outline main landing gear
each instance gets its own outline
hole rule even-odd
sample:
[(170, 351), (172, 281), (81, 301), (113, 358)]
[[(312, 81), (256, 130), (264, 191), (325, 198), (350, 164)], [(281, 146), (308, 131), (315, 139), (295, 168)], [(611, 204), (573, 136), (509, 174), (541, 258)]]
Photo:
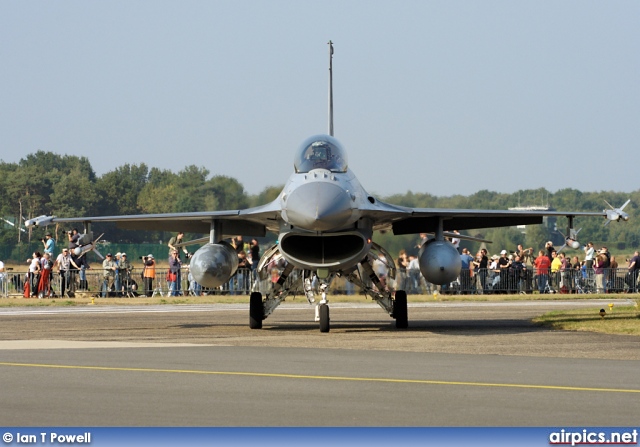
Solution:
[(262, 298), (262, 294), (259, 292), (252, 292), (250, 296), (250, 318), (249, 325), (251, 329), (262, 329), (262, 322), (265, 317), (264, 314), (264, 308)]
[(392, 317), (396, 319), (396, 328), (403, 329), (408, 328), (408, 316), (407, 295), (404, 290), (400, 290), (395, 292), (395, 298), (393, 302), (393, 313)]
[[(335, 276), (341, 276), (345, 275), (345, 279), (358, 287), (392, 317), (396, 320), (396, 328), (403, 329), (408, 327), (407, 293), (400, 289), (393, 295), (381, 282), (372, 267), (372, 262), (368, 256), (359, 265), (362, 269), (355, 267), (346, 272), (339, 271), (330, 273), (321, 277), (311, 270), (300, 270), (297, 275), (293, 275), (290, 281), (286, 281), (294, 270), (293, 264), (287, 264), (277, 281), (266, 295), (264, 299), (261, 293), (257, 291), (258, 280), (254, 285), (254, 291), (250, 296), (249, 325), (251, 329), (261, 329), (263, 320), (267, 318), (279, 305), (288, 296), (293, 293), (303, 292), (309, 303), (315, 305), (315, 321), (319, 323), (320, 332), (326, 333), (330, 331), (330, 314), (327, 296), (328, 289)], [(266, 276), (266, 266), (271, 258), (278, 256), (280, 252), (276, 249), (269, 251), (269, 257), (265, 256), (261, 259), (259, 267), (259, 274)], [(395, 277), (395, 268), (391, 256), (376, 244), (375, 249), (383, 254), (389, 267), (391, 278)], [(318, 289), (321, 293), (321, 300), (316, 303), (315, 294)], [(313, 285), (317, 280), (318, 286)]]
[[(408, 326), (408, 316), (407, 295), (405, 291), (400, 290), (395, 292), (395, 298), (390, 301), (391, 305), (386, 307), (385, 306), (386, 301), (381, 298), (377, 299), (378, 304), (386, 310), (391, 309), (390, 316), (396, 320), (396, 328), (405, 330)], [(251, 329), (262, 329), (263, 321), (267, 316), (265, 311), (268, 307), (270, 314), (275, 308), (272, 302), (273, 298), (268, 298), (263, 301), (261, 292), (252, 292), (250, 296), (249, 325)], [(325, 333), (330, 332), (330, 312), (328, 303), (325, 292), (323, 298), (316, 306), (315, 313), (315, 319), (319, 324), (320, 332)]]

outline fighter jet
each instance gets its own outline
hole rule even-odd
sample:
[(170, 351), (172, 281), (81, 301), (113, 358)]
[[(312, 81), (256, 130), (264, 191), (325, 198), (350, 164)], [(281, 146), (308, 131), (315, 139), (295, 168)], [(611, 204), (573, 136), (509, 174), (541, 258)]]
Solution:
[[(225, 239), (237, 235), (263, 237), (268, 231), (277, 234), (277, 243), (265, 251), (258, 265), (258, 273), (263, 278), (267, 278), (269, 265), (283, 259), (286, 265), (273, 288), (263, 296), (257, 289), (250, 294), (249, 324), (252, 329), (261, 329), (265, 319), (292, 293), (304, 293), (310, 304), (315, 305), (315, 318), (322, 332), (330, 331), (329, 307), (326, 293), (335, 277), (342, 277), (358, 286), (394, 319), (397, 328), (406, 328), (408, 324), (407, 296), (405, 291), (399, 290), (393, 293), (386, 289), (373, 269), (373, 261), (381, 257), (390, 268), (390, 275), (394, 276), (395, 266), (393, 259), (385, 249), (372, 241), (374, 231), (392, 231), (394, 235), (431, 233), (435, 236), (423, 244), (419, 252), (420, 271), (428, 283), (442, 285), (454, 281), (460, 273), (461, 263), (459, 254), (446, 237), (474, 238), (450, 232), (458, 230), (537, 224), (541, 224), (544, 216), (568, 216), (571, 231), (575, 216), (597, 216), (619, 221), (620, 214), (609, 211), (593, 212), (529, 211), (422, 208), (410, 208), (386, 203), (367, 193), (349, 166), (347, 151), (333, 135), (320, 134), (310, 137), (299, 146), (293, 160), (294, 170), (277, 199), (268, 204), (243, 210), (70, 218), (42, 216), (26, 221), (25, 226), (42, 226), (55, 223), (82, 223), (90, 241), (91, 223), (114, 222), (121, 228), (137, 230), (176, 231), (208, 234), (204, 245), (195, 252), (190, 261), (190, 271), (197, 282), (205, 287), (214, 288), (227, 283), (237, 270), (238, 260), (235, 250)], [(333, 123), (330, 117), (329, 133), (333, 134)], [(317, 290), (322, 298), (316, 302)], [(286, 281), (291, 275), (295, 280)]]

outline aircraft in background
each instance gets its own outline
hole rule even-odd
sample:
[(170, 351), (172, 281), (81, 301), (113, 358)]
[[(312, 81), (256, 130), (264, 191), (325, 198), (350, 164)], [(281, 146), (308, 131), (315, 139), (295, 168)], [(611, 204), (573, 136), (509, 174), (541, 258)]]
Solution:
[[(408, 324), (407, 294), (400, 289), (393, 294), (384, 287), (373, 268), (373, 260), (383, 258), (390, 269), (390, 276), (395, 276), (395, 263), (387, 250), (372, 241), (373, 232), (391, 230), (395, 235), (433, 233), (435, 237), (422, 244), (419, 253), (420, 270), (427, 282), (442, 285), (454, 281), (460, 274), (461, 262), (458, 250), (445, 238), (454, 237), (470, 240), (478, 239), (451, 232), (459, 230), (538, 224), (542, 223), (544, 216), (566, 216), (569, 220), (567, 233), (574, 238), (573, 219), (578, 216), (603, 216), (609, 221), (629, 220), (629, 216), (619, 208), (595, 212), (530, 211), (423, 208), (411, 208), (385, 203), (368, 194), (349, 167), (346, 151), (333, 135), (332, 102), (332, 63), (333, 47), (330, 41), (330, 90), (329, 135), (314, 135), (302, 143), (294, 156), (294, 170), (277, 199), (266, 205), (242, 210), (69, 218), (42, 216), (26, 221), (25, 226), (44, 226), (56, 223), (83, 223), (85, 240), (92, 240), (91, 223), (115, 222), (118, 227), (129, 229), (199, 233), (209, 234), (204, 240), (191, 241), (205, 244), (194, 253), (190, 261), (190, 270), (195, 280), (204, 287), (214, 288), (227, 283), (237, 270), (238, 260), (235, 250), (225, 239), (236, 235), (262, 237), (269, 231), (278, 235), (277, 243), (265, 251), (257, 267), (261, 278), (267, 278), (269, 265), (282, 259), (287, 262), (274, 288), (263, 296), (258, 290), (250, 294), (249, 324), (252, 329), (262, 328), (263, 322), (291, 293), (303, 292), (311, 305), (315, 303), (316, 317), (322, 332), (330, 331), (329, 307), (326, 293), (335, 277), (342, 277), (358, 286), (396, 321), (396, 328), (406, 328)], [(299, 271), (295, 281), (286, 282), (295, 268)], [(316, 289), (321, 292), (321, 301), (315, 301)]]

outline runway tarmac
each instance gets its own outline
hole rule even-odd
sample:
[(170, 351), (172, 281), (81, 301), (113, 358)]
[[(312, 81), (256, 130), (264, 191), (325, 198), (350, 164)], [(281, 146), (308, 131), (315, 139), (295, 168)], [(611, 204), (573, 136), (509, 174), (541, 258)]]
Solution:
[(601, 301), (497, 303), (433, 303), (409, 306), (410, 328), (396, 331), (394, 321), (373, 304), (332, 304), (330, 333), (320, 334), (310, 306), (297, 303), (283, 305), (265, 321), (264, 330), (249, 330), (247, 305), (223, 305), (49, 308), (0, 308), (0, 405), (3, 410), (0, 425), (36, 426), (396, 426), (635, 426), (640, 409), (640, 340), (636, 337), (547, 330), (529, 323), (532, 317), (553, 309), (579, 306), (602, 307)]

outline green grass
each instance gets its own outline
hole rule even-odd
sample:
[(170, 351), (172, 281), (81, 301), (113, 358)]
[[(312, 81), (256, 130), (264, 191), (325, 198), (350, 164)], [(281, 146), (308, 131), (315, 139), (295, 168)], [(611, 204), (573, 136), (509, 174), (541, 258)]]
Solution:
[(533, 321), (538, 324), (555, 329), (574, 331), (587, 331), (611, 334), (640, 335), (640, 312), (637, 301), (635, 306), (603, 306), (606, 313), (604, 317), (600, 316), (600, 309), (596, 308), (562, 311), (556, 311), (548, 313), (534, 319)]

